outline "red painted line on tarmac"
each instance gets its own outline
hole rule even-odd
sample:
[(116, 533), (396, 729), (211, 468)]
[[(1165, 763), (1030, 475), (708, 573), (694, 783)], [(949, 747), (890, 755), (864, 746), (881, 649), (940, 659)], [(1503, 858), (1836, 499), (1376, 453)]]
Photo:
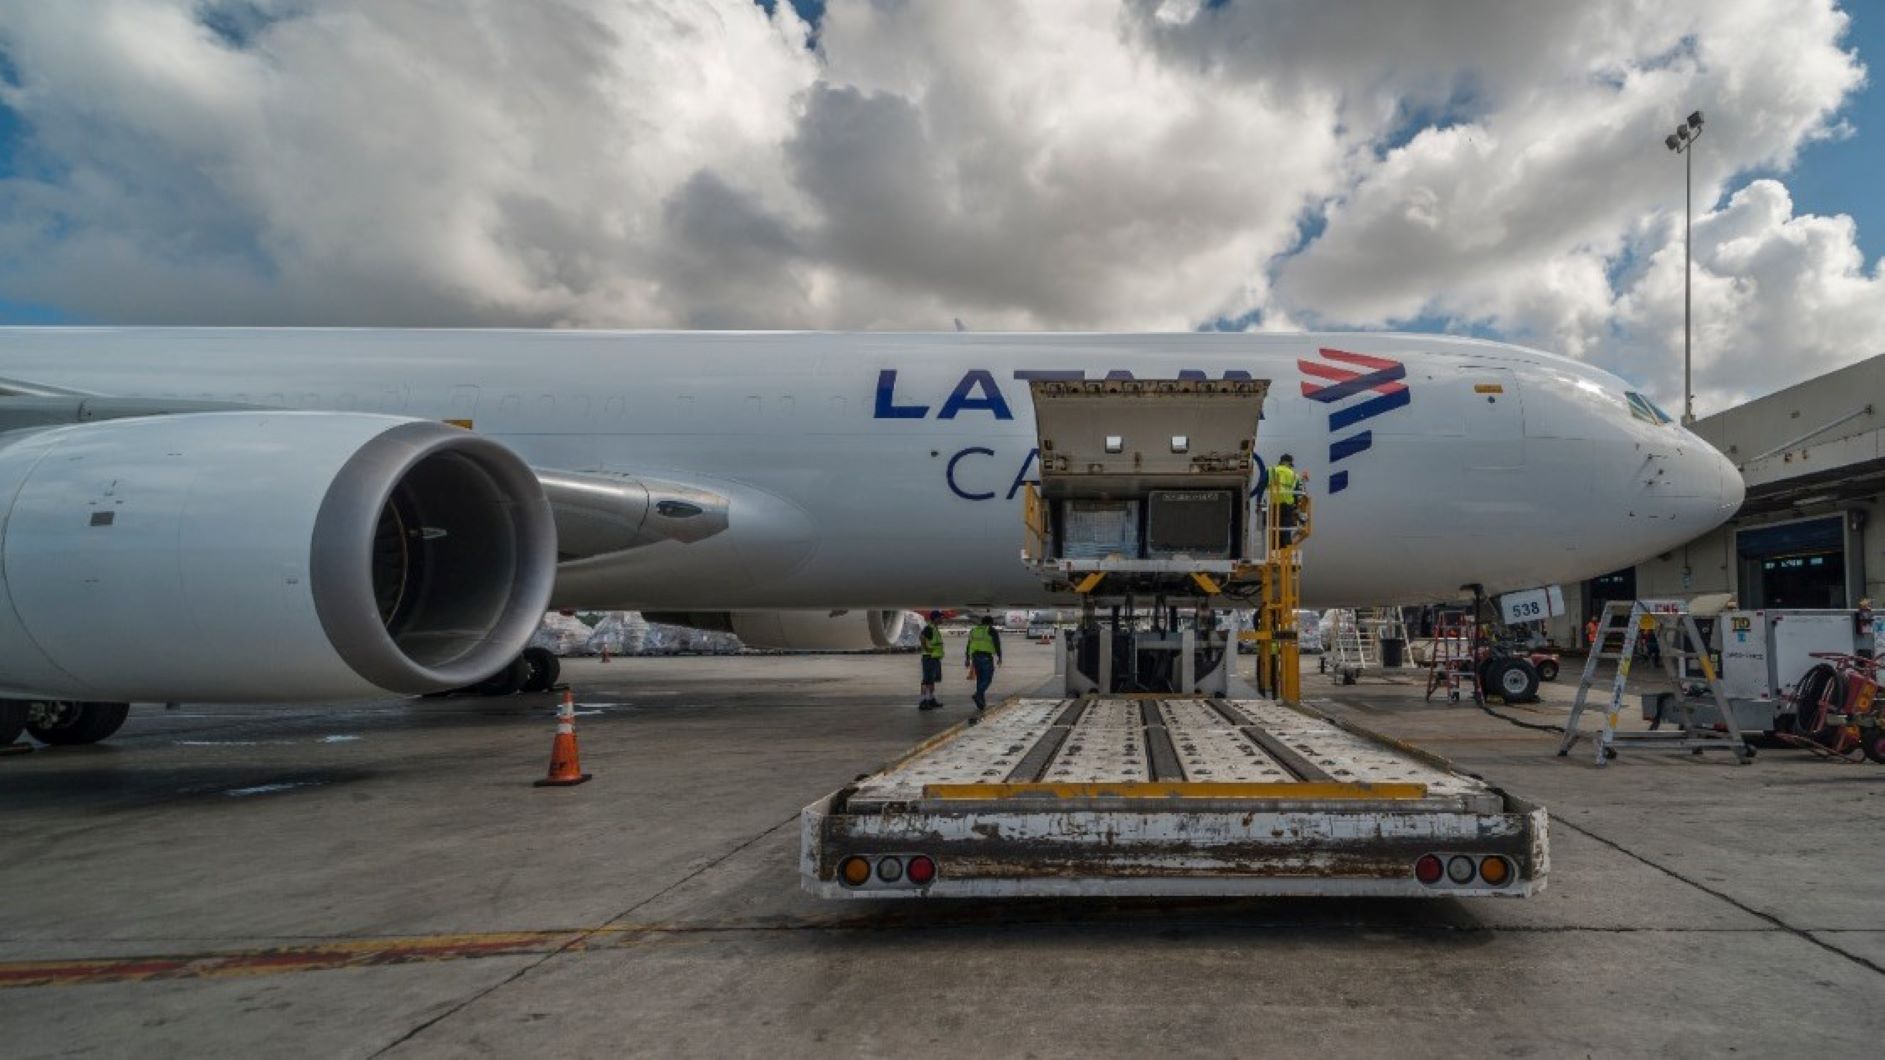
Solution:
[(563, 931), (391, 938), (201, 954), (114, 958), (0, 962), (0, 989), (182, 979), (255, 976), (355, 967), (366, 967), (555, 952), (592, 936), (594, 931)]

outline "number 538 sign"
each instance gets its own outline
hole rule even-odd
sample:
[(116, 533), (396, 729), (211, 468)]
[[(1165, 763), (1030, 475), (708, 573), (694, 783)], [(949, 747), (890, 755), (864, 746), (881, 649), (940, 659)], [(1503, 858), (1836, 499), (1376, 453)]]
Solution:
[(1504, 621), (1509, 624), (1538, 621), (1564, 614), (1564, 604), (1561, 586), (1554, 586), (1505, 594), (1499, 598)]

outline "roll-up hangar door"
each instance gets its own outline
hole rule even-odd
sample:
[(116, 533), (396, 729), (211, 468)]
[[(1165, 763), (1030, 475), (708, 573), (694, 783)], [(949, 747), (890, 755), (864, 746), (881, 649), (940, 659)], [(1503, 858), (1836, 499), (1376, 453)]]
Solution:
[(1846, 584), (1846, 549), (1845, 518), (1836, 515), (1737, 531), (1736, 542), (1739, 570), (1739, 604), (1751, 608), (1781, 608), (1838, 609), (1848, 607)]

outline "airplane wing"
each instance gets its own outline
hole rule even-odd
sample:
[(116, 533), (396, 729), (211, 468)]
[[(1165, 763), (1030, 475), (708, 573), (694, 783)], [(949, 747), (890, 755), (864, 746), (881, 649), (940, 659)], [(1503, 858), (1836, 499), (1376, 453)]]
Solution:
[(631, 550), (664, 541), (696, 542), (724, 531), (728, 525), (729, 498), (715, 491), (675, 481), (607, 472), (571, 472), (533, 468), (544, 489), (556, 523), (559, 561), (564, 562)]
[(25, 380), (0, 377), (0, 398), (11, 397), (59, 397), (90, 396), (81, 391), (35, 383)]

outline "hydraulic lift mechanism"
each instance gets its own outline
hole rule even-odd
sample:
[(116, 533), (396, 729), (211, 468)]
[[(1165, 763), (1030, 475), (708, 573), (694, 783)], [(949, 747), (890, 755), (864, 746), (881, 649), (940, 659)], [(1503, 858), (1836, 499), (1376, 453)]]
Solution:
[(1309, 534), (1308, 498), (1297, 499), (1298, 526), (1285, 529), (1269, 518), (1255, 448), (1267, 380), (1038, 380), (1029, 384), (1038, 435), (1040, 485), (1025, 490), (1023, 559), (1053, 592), (1074, 592), (1082, 600), (1080, 625), (1064, 635), (1059, 648), (1067, 694), (1167, 693), (1225, 695), (1236, 654), (1235, 633), (1218, 628), (1218, 610), (1255, 607), (1260, 684), (1288, 703), (1300, 700), (1295, 611), (1299, 600), (1300, 546)]

